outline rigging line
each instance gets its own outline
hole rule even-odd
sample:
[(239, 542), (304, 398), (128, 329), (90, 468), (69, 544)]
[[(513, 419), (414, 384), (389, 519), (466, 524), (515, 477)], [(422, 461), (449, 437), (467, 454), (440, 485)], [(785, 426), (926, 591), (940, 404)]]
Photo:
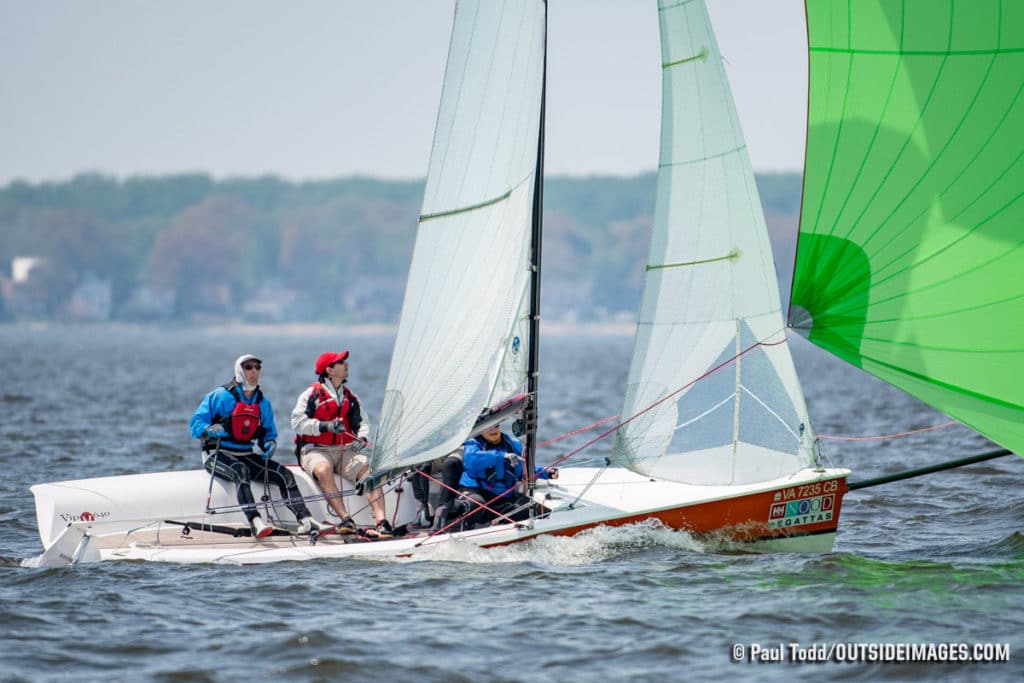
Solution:
[(959, 424), (955, 419), (945, 423), (924, 428), (891, 434), (865, 437), (858, 437), (827, 435), (818, 435), (816, 440), (855, 441), (865, 441), (882, 440), (901, 437), (930, 431), (940, 429)]
[[(632, 416), (600, 434), (596, 437), (581, 446), (558, 458), (547, 467), (554, 467), (580, 452), (664, 402), (673, 398), (681, 392), (725, 367), (740, 357), (760, 346), (776, 346), (786, 343), (785, 336), (781, 340), (774, 342), (760, 341), (755, 343), (743, 350), (735, 356), (724, 361), (695, 379), (655, 402)], [(777, 333), (773, 333), (770, 337)]]
[(574, 500), (568, 505), (568, 509), (573, 509), (578, 502), (579, 502), (589, 489), (595, 485), (598, 479), (609, 466), (609, 460), (606, 458), (604, 466), (598, 469), (592, 478), (581, 490)]
[(538, 448), (547, 446), (598, 426), (618, 418), (620, 414), (615, 414), (615, 415), (608, 417), (573, 431), (551, 439), (538, 445)]
[[(481, 502), (469, 496), (446, 485), (441, 481), (420, 470), (419, 474), (451, 491), (455, 491), (458, 498), (465, 500), (471, 504), (470, 510), (440, 529), (428, 533), (427, 537), (412, 547), (416, 548), (436, 536), (447, 532), (451, 528), (460, 524), (478, 511), (477, 507), (488, 511), (512, 524), (519, 524), (515, 520), (493, 509), (486, 503)], [(517, 487), (513, 487), (498, 495), (487, 502), (492, 503), (514, 491)]]
[(734, 260), (741, 254), (737, 248), (733, 248), (726, 255), (704, 259), (690, 261), (651, 265), (646, 265), (646, 271), (669, 268), (697, 265), (729, 260)]

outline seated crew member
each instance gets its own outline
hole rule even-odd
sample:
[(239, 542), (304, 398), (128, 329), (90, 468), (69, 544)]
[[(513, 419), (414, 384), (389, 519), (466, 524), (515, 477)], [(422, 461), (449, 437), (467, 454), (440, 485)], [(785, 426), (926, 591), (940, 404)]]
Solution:
[(248, 354), (239, 357), (234, 363), (234, 379), (205, 395), (191, 418), (190, 429), (193, 438), (202, 439), (203, 467), (214, 476), (234, 484), (237, 491), (237, 500), (250, 524), (254, 538), (264, 538), (274, 531), (258, 514), (249, 482), (265, 480), (276, 484), (288, 507), (299, 522), (298, 533), (306, 534), (324, 527), (313, 519), (303, 501), (292, 474), (283, 465), (272, 459), (276, 446), (277, 432), (271, 404), (259, 387), (262, 360)]
[(417, 521), (420, 526), (432, 526), (433, 532), (442, 528), (447, 524), (448, 514), (457, 495), (460, 480), (463, 470), (463, 449), (461, 448), (442, 458), (429, 462), (418, 468), (418, 472), (428, 475), (436, 474), (440, 470), (442, 484), (439, 488), (438, 503), (431, 520), (429, 501), (429, 488), (430, 480), (425, 476), (418, 475), (413, 477), (411, 482), (414, 496), (417, 502)]
[[(524, 476), (522, 457), (523, 446), (521, 441), (501, 431), (499, 423), (464, 443), (463, 470), (460, 480), (460, 487), (467, 496), (514, 520), (519, 521), (529, 518), (532, 500), (515, 489)], [(485, 508), (474, 505), (472, 511), (463, 524), (469, 527), (486, 523), (494, 520), (498, 522), (506, 521)], [(559, 476), (556, 468), (535, 467), (535, 473), (538, 478), (555, 479)]]
[[(368, 458), (360, 452), (366, 445), (370, 428), (358, 397), (346, 385), (349, 372), (349, 352), (345, 350), (339, 353), (327, 352), (320, 355), (314, 365), (318, 380), (300, 394), (291, 415), (291, 425), (296, 435), (296, 451), (301, 467), (314, 478), (340, 522), (336, 526), (338, 533), (353, 533), (357, 531), (355, 523), (349, 516), (342, 495), (335, 483), (334, 476), (335, 472), (354, 484), (358, 484), (369, 472)], [(386, 516), (383, 492), (378, 488), (367, 493), (367, 499), (376, 520), (376, 528), (367, 534), (379, 538), (390, 538), (395, 534)]]

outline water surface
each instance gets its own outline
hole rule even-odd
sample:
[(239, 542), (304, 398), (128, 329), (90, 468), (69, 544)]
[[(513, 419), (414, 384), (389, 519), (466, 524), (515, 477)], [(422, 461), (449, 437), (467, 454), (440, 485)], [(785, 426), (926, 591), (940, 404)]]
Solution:
[[(428, 681), (647, 681), (714, 680), (737, 676), (768, 680), (1019, 680), (1022, 672), (1024, 573), (1024, 463), (1017, 456), (848, 494), (834, 552), (826, 555), (762, 555), (713, 553), (683, 534), (654, 528), (602, 529), (570, 539), (548, 538), (488, 552), (464, 545), (425, 561), (328, 560), (249, 567), (108, 563), (59, 569), (25, 569), (13, 565), (40, 552), (29, 485), (45, 481), (197, 467), (199, 456), (186, 424), (203, 393), (230, 378), (234, 357), (251, 352), (264, 359), (263, 386), (275, 407), (284, 445), (292, 438), (286, 420), (297, 394), (313, 379), (313, 359), (324, 350), (351, 348), (351, 382), (376, 426), (391, 346), (388, 335), (237, 329), (0, 326), (0, 354), (5, 372), (0, 389), (0, 456), (4, 465), (0, 504), (0, 677), (4, 680), (125, 680), (196, 681), (264, 680)], [(555, 437), (618, 412), (632, 341), (630, 336), (581, 332), (544, 335), (541, 356), (540, 439)], [(901, 432), (947, 421), (916, 401), (796, 341), (794, 351), (817, 431), (826, 435), (870, 435)], [(905, 643), (1008, 643), (1012, 659), (1003, 663), (733, 663), (732, 647), (789, 645)], [(964, 427), (955, 427), (896, 440), (828, 443), (827, 456), (860, 480), (992, 449), (993, 445)], [(593, 431), (559, 442), (539, 455), (546, 463), (588, 441)], [(602, 442), (581, 454), (576, 462), (604, 458), (611, 444)]]

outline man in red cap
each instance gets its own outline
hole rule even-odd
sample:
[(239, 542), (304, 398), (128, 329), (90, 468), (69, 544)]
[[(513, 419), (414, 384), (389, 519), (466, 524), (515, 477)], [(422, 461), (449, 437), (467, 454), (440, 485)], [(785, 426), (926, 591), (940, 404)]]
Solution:
[[(328, 503), (341, 520), (337, 526), (338, 533), (353, 533), (358, 529), (350, 517), (334, 479), (335, 472), (354, 484), (358, 484), (369, 471), (368, 459), (361, 452), (367, 443), (370, 429), (358, 397), (346, 386), (349, 370), (348, 362), (349, 350), (339, 352), (325, 352), (317, 358), (315, 369), (318, 379), (299, 396), (291, 416), (291, 425), (296, 435), (300, 466), (314, 478), (327, 499)], [(382, 490), (376, 489), (367, 494), (367, 499), (376, 520), (376, 529), (369, 534), (380, 538), (391, 537), (395, 533), (387, 520)]]

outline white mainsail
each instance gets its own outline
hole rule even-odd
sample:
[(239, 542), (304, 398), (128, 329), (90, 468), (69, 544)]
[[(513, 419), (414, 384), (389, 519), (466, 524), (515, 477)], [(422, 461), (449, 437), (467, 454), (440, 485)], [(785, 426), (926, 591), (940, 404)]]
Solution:
[(462, 444), (481, 411), (523, 391), (529, 346), (528, 319), (530, 283), (529, 254), (544, 74), (545, 3), (541, 0), (459, 0), (457, 6), (419, 226), (371, 466), (374, 474), (432, 459)]
[(726, 485), (765, 481), (797, 471), (813, 461), (813, 439), (800, 386), (787, 345), (774, 264), (758, 192), (721, 58), (703, 0), (659, 0), (663, 78), (661, 145), (652, 238), (633, 357), (626, 387), (622, 419), (634, 418), (618, 430), (612, 460), (639, 473), (691, 484)]

